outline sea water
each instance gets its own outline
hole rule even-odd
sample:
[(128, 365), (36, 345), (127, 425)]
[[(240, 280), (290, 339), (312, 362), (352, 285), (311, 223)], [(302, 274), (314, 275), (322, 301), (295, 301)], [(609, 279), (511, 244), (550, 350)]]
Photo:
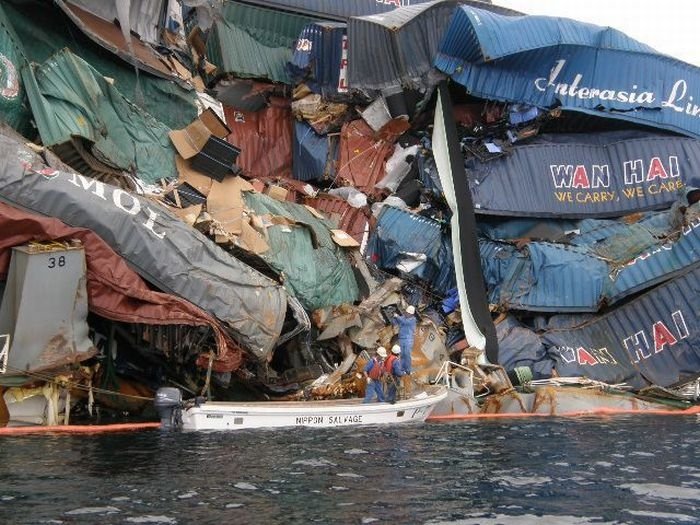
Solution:
[(299, 523), (356, 524), (383, 523), (516, 525), (534, 523), (546, 525), (700, 523), (700, 486), (699, 421), (696, 416), (628, 416), (603, 418), (538, 418), (430, 423), (397, 427), (267, 430), (212, 433), (167, 433), (159, 431), (97, 435), (0, 437), (0, 524), (276, 524)]

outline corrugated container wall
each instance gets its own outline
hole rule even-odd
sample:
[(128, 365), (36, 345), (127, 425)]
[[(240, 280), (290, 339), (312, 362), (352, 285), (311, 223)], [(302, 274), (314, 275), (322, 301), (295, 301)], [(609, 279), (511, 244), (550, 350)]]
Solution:
[(329, 160), (329, 137), (322, 135), (317, 135), (311, 126), (302, 121), (295, 121), (294, 126), (293, 166), (294, 178), (298, 180), (305, 181), (317, 180), (322, 179), (327, 170), (327, 164)]
[(557, 370), (561, 376), (583, 376), (613, 384), (623, 382), (637, 388), (654, 384), (665, 387), (696, 378), (700, 365), (700, 324), (698, 316), (700, 309), (700, 269), (697, 265), (683, 275), (645, 294), (631, 302), (577, 329), (567, 330), (551, 330), (542, 335), (548, 353), (558, 361)]
[(224, 106), (224, 111), (231, 134), (227, 137), (227, 141), (242, 149), (236, 163), (247, 177), (292, 177), (292, 128), (293, 118), (288, 100), (271, 96), (269, 106), (256, 112), (238, 110), (229, 106)]
[(500, 293), (496, 296), (490, 293), (490, 301), (508, 309), (545, 312), (593, 312), (598, 311), (603, 294), (604, 286), (608, 276), (608, 267), (605, 261), (591, 255), (584, 249), (563, 245), (544, 243), (529, 243), (526, 253), (514, 253), (509, 262), (503, 261), (505, 273), (499, 287)]
[(458, 7), (441, 43), (435, 66), (464, 86), (470, 94), (485, 99), (528, 104), (542, 108), (558, 107), (604, 117), (625, 120), (677, 132), (693, 137), (700, 137), (700, 121), (697, 117), (698, 101), (690, 101), (690, 94), (700, 87), (700, 68), (666, 56), (616, 30), (562, 18), (539, 16), (507, 17), (471, 7)]
[(217, 66), (219, 75), (229, 73), (239, 77), (250, 78), (261, 78), (284, 83), (290, 83), (286, 65), (291, 59), (295, 42), (303, 28), (315, 20), (305, 16), (247, 5), (239, 2), (230, 1), (224, 4), (221, 18), (216, 18), (207, 41), (208, 60)]
[(347, 183), (354, 186), (362, 191), (369, 192), (373, 191), (375, 185), (384, 175), (385, 162), (393, 152), (394, 148), (392, 143), (381, 139), (377, 141), (374, 137), (374, 132), (364, 120), (356, 120), (344, 124), (341, 130), (339, 150), (338, 177), (343, 183)]
[(29, 134), (31, 115), (26, 103), (26, 95), (20, 74), (21, 69), (26, 62), (21, 43), (5, 14), (2, 4), (0, 6), (0, 57), (2, 77), (2, 89), (0, 89), (0, 112), (3, 121), (18, 131)]
[(576, 134), (542, 135), (521, 145), (516, 143), (508, 154), (483, 162), (471, 157), (467, 161), (467, 169), (475, 210), (478, 214), (567, 218), (619, 216), (627, 213), (669, 207), (676, 199), (679, 191), (685, 186), (700, 187), (700, 141), (683, 137), (675, 137), (637, 131)]
[(367, 249), (367, 257), (380, 268), (398, 270), (431, 284), (436, 293), (446, 294), (448, 290), (456, 286), (456, 281), (450, 236), (443, 233), (443, 225), (437, 221), (389, 206), (384, 205), (378, 219), (377, 225), (371, 237)]
[(307, 25), (300, 34), (291, 60), (288, 66), (290, 76), (295, 83), (304, 83), (315, 93), (319, 93), (327, 99), (335, 99), (340, 91), (347, 91), (347, 79), (341, 77), (341, 71), (344, 67), (343, 60), (344, 47), (347, 41), (346, 36), (347, 24), (330, 22), (320, 22)]
[(416, 88), (422, 85), (421, 79), (431, 70), (437, 47), (454, 11), (456, 2), (439, 0), (392, 11), (385, 14), (351, 18), (348, 23), (348, 81), (351, 88), (370, 89), (384, 89), (400, 85), (411, 88)]

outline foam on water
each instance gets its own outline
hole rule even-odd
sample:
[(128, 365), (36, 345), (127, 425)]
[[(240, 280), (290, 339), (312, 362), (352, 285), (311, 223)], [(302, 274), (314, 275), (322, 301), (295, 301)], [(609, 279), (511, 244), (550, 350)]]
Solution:
[(619, 521), (605, 521), (599, 517), (582, 517), (562, 515), (542, 515), (544, 516), (526, 514), (518, 516), (502, 515), (475, 515), (465, 518), (452, 521), (429, 521), (426, 525), (522, 525), (526, 524), (549, 525), (629, 525)]
[(65, 512), (66, 515), (79, 515), (100, 514), (104, 514), (117, 513), (122, 511), (118, 508), (110, 506), (105, 507), (86, 507), (75, 509)]
[(501, 484), (516, 487), (533, 487), (539, 485), (545, 485), (552, 482), (552, 479), (548, 477), (526, 477), (504, 476), (496, 476), (493, 480)]
[(234, 487), (243, 490), (249, 490), (253, 491), (258, 490), (258, 487), (252, 484), (244, 482), (239, 482), (234, 485)]
[(298, 460), (291, 463), (294, 465), (301, 465), (315, 467), (332, 467), (337, 465), (330, 461), (320, 458), (317, 459)]
[(658, 520), (662, 520), (665, 522), (672, 522), (691, 523), (695, 524), (698, 523), (698, 517), (675, 513), (670, 513), (646, 511), (640, 511), (624, 510), (633, 516), (648, 517)]
[(700, 501), (700, 489), (655, 483), (637, 484), (638, 483), (621, 484), (620, 488), (628, 489), (636, 494), (646, 496), (654, 499), (669, 500), (685, 500)]
[(160, 524), (173, 525), (177, 523), (177, 521), (175, 518), (159, 515), (145, 515), (143, 516), (128, 517), (124, 520), (129, 523), (146, 524)]

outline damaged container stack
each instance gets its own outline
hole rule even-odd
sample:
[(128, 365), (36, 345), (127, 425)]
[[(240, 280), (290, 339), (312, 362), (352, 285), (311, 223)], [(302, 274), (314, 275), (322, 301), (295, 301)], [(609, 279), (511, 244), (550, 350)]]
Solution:
[[(574, 375), (639, 390), (677, 391), (700, 377), (700, 189), (700, 69), (663, 55), (617, 31), (565, 19), (525, 15), (482, 1), (347, 2), (309, 0), (174, 2), (129, 3), (129, 12), (91, 0), (9, 0), (0, 7), (0, 51), (7, 82), (1, 94), (0, 218), (10, 232), (23, 225), (23, 234), (0, 238), (0, 279), (8, 281), (12, 249), (27, 242), (79, 244), (85, 253), (87, 308), (81, 318), (94, 348), (40, 367), (41, 376), (12, 370), (12, 381), (0, 379), (0, 392), (11, 412), (16, 387), (61, 384), (63, 409), (78, 397), (92, 411), (92, 388), (151, 396), (157, 387), (171, 383), (218, 399), (344, 397), (363, 393), (353, 376), (367, 352), (396, 342), (391, 314), (414, 304), (420, 313), (413, 355), (415, 378), (430, 381), (446, 359), (501, 365), (514, 381)], [(139, 414), (144, 406), (131, 402), (125, 409)]]

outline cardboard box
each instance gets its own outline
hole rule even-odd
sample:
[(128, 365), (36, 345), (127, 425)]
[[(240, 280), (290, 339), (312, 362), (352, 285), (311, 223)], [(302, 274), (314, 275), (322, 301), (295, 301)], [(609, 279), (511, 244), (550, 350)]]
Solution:
[(337, 244), (342, 247), (359, 247), (360, 243), (358, 242), (346, 232), (342, 230), (338, 229), (331, 230), (332, 236), (333, 241)]
[(216, 114), (213, 110), (209, 108), (203, 112), (198, 118), (183, 129), (170, 131), (169, 136), (178, 153), (185, 159), (192, 159), (191, 164), (193, 168), (219, 181), (223, 180), (225, 176), (233, 171), (233, 165), (241, 150), (224, 140), (231, 132), (227, 125)]
[(304, 205), (305, 208), (313, 215), (317, 218), (323, 220), (327, 219), (326, 218), (323, 214), (316, 209), (308, 205)]
[(275, 185), (269, 185), (266, 189), (265, 194), (277, 200), (282, 201), (286, 201), (288, 190), (279, 186)]
[(207, 210), (211, 215), (221, 226), (226, 231), (234, 235), (240, 235), (242, 231), (242, 224), (245, 207), (241, 191), (252, 191), (252, 187), (246, 181), (239, 177), (231, 177), (220, 183), (214, 183), (207, 197)]
[(269, 250), (269, 246), (263, 236), (253, 227), (245, 221), (241, 223), (241, 233), (239, 238), (245, 246), (244, 247), (249, 251), (256, 254), (260, 254)]
[(264, 193), (265, 188), (265, 184), (264, 182), (259, 180), (260, 179), (253, 179), (249, 180), (249, 181), (252, 186), (253, 186), (254, 190), (260, 193)]

